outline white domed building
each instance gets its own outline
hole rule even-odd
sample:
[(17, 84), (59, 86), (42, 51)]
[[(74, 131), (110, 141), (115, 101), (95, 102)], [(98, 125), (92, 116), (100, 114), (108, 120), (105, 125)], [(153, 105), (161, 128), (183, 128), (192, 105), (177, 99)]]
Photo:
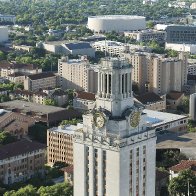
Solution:
[(124, 15), (103, 15), (101, 16), (92, 16), (88, 17), (88, 20), (87, 27), (91, 30), (95, 32), (107, 32), (114, 31), (118, 32), (131, 31), (146, 29), (146, 18), (142, 16)]

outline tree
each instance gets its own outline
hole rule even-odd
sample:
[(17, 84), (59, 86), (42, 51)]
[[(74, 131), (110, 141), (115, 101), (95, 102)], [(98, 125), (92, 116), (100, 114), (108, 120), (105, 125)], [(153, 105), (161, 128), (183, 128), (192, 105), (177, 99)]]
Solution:
[(81, 120), (74, 118), (71, 120), (64, 120), (59, 124), (63, 126), (64, 125), (77, 125), (77, 122), (78, 124)]
[(38, 189), (38, 192), (40, 196), (48, 196), (46, 195), (55, 196), (72, 196), (73, 194), (73, 187), (71, 186), (67, 183), (59, 183), (52, 186), (48, 186), (44, 187), (43, 186)]
[(166, 51), (167, 55), (170, 57), (177, 57), (178, 56), (178, 52), (174, 50), (170, 49), (169, 49), (167, 50)]
[(5, 60), (6, 59), (6, 55), (1, 51), (0, 52), (0, 60)]
[(53, 167), (59, 169), (63, 168), (64, 167), (68, 166), (69, 165), (64, 162), (63, 162), (58, 161), (54, 163)]
[(51, 99), (45, 99), (44, 102), (45, 105), (57, 106), (57, 102), (55, 100)]
[(155, 26), (154, 25), (153, 21), (148, 21), (146, 25), (147, 27), (147, 28), (151, 29)]
[(5, 196), (38, 196), (36, 188), (31, 185), (28, 185), (24, 187), (19, 189), (18, 191), (14, 191), (14, 190), (6, 192), (4, 195)]
[(18, 89), (23, 90), (24, 88), (24, 84), (22, 83), (18, 83), (14, 84), (13, 90), (14, 88), (14, 90)]
[(0, 134), (0, 144), (4, 145), (7, 144), (14, 142), (17, 140), (15, 136), (12, 136), (9, 132), (1, 131)]
[(178, 196), (176, 195), (183, 196), (188, 196), (188, 188), (190, 193), (189, 195), (191, 196), (195, 196), (196, 194), (196, 177), (194, 173), (189, 169), (187, 170), (185, 170), (179, 173), (178, 177), (173, 178), (170, 182), (169, 185), (168, 189), (171, 195), (174, 196)]
[(38, 141), (42, 143), (46, 143), (47, 139), (47, 126), (45, 126), (41, 124), (38, 124), (38, 123), (34, 125), (30, 127), (29, 126), (29, 131), (28, 133), (31, 138)]

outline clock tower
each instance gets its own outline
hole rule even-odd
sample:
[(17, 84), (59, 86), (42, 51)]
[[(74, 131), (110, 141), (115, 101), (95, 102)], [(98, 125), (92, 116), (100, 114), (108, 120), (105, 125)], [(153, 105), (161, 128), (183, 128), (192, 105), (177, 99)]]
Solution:
[(132, 91), (132, 86), (131, 73), (132, 67), (125, 59), (119, 58), (103, 58), (98, 69), (98, 91), (96, 97), (96, 107), (83, 116), (83, 129), (75, 132), (74, 145), (74, 196), (155, 196), (155, 165), (156, 141), (155, 130), (149, 130), (145, 121), (146, 114), (142, 112), (143, 107), (134, 103)]

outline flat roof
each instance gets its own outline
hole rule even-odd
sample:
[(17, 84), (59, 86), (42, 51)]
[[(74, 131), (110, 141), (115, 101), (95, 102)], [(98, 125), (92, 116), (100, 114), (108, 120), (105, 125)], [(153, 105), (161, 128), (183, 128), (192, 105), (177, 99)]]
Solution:
[[(180, 133), (170, 132), (172, 133), (161, 135), (159, 135), (157, 141), (157, 145), (156, 145), (158, 149), (178, 148), (182, 149), (195, 149), (196, 147), (196, 134), (194, 133), (186, 133), (178, 134)], [(195, 153), (195, 150), (194, 151)]]
[(54, 127), (50, 129), (47, 130), (49, 131), (63, 133), (73, 135), (76, 130), (81, 129), (83, 128), (83, 124), (81, 123), (76, 124), (78, 125), (66, 125), (62, 126)]
[(173, 113), (160, 112), (152, 110), (144, 109), (143, 112), (147, 114), (146, 121), (151, 127), (156, 127), (170, 122), (177, 121), (181, 119), (188, 118), (187, 116), (183, 115), (171, 114)]
[(12, 101), (11, 101), (0, 103), (0, 108), (4, 108), (8, 110), (17, 109), (23, 110), (26, 111), (32, 111), (38, 113), (46, 114), (62, 111), (67, 110), (65, 109), (60, 107), (44, 105), (30, 102), (18, 100), (14, 100)]
[(145, 19), (145, 17), (144, 16), (130, 15), (101, 15), (97, 16), (90, 16), (87, 18), (92, 18), (107, 19), (120, 19), (118, 18), (123, 19), (141, 19), (141, 18)]

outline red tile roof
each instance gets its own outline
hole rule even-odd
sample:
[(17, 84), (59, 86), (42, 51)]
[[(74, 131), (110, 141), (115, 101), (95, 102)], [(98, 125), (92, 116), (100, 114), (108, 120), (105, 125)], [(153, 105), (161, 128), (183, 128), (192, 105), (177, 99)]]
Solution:
[(22, 154), (31, 152), (37, 150), (46, 148), (46, 145), (34, 141), (30, 141), (25, 139), (23, 140), (22, 140), (12, 143), (1, 146), (0, 151), (0, 160), (2, 160), (10, 157), (17, 156)]
[(183, 92), (173, 91), (172, 91), (166, 95), (166, 99), (177, 100), (184, 94)]
[(76, 98), (87, 100), (91, 100), (95, 101), (96, 99), (95, 98), (95, 94), (93, 93), (86, 92), (82, 91), (78, 91), (77, 93), (76, 91)]
[(30, 70), (37, 69), (38, 67), (37, 65), (31, 64), (23, 64), (14, 62), (10, 62), (3, 60), (5, 61), (0, 61), (0, 68), (8, 68), (17, 69), (21, 69), (21, 68)]
[(72, 165), (65, 167), (61, 169), (63, 172), (70, 173), (70, 174), (73, 173), (73, 165)]
[(35, 80), (40, 79), (51, 77), (55, 77), (55, 74), (51, 72), (42, 72), (44, 73), (33, 74), (28, 76), (31, 80)]
[(147, 104), (156, 102), (163, 101), (161, 97), (158, 95), (152, 92), (148, 92), (148, 93), (143, 94), (139, 96), (135, 96), (136, 99), (143, 104)]
[(183, 160), (178, 164), (176, 165), (171, 167), (170, 170), (177, 172), (179, 172), (187, 169), (191, 169), (195, 174), (196, 176), (196, 160)]

